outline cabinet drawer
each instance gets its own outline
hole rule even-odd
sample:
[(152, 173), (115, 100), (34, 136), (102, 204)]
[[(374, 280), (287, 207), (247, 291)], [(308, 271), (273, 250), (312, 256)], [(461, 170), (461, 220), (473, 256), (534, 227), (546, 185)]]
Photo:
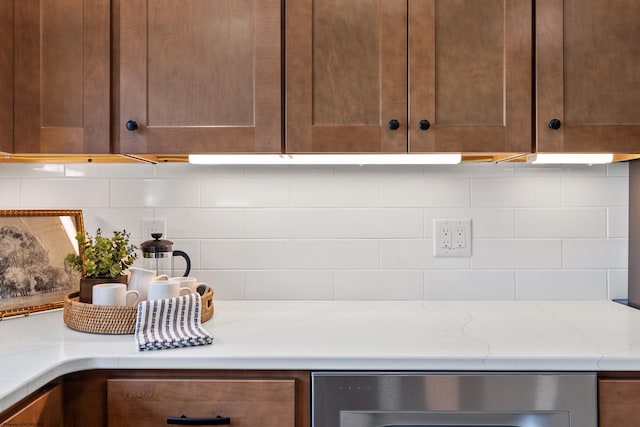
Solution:
[(167, 417), (213, 418), (217, 416), (230, 418), (232, 426), (295, 427), (295, 380), (246, 380), (210, 379), (206, 380), (168, 379), (110, 379), (107, 386), (108, 404), (108, 426), (150, 426), (167, 425)]
[(62, 385), (56, 385), (48, 390), (26, 398), (20, 409), (5, 417), (0, 414), (0, 426), (63, 426), (63, 412), (62, 389)]

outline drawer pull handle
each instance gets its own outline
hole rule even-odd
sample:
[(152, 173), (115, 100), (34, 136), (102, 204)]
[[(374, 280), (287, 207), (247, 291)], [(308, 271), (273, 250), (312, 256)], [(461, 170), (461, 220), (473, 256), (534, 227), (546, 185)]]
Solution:
[(228, 417), (224, 417), (218, 416), (214, 418), (198, 418), (186, 417), (186, 415), (182, 415), (181, 417), (167, 417), (167, 424), (172, 425), (201, 425), (205, 426), (210, 425), (230, 425), (232, 420)]

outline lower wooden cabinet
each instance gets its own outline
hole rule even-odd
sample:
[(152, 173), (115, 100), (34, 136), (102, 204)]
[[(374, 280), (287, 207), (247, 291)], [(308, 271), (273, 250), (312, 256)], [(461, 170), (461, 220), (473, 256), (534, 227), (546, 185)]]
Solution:
[(295, 427), (295, 379), (253, 380), (213, 379), (196, 380), (190, 379), (149, 379), (109, 379), (107, 383), (107, 412), (108, 426), (134, 426), (141, 427), (188, 423), (193, 419), (199, 419), (204, 422), (198, 425), (215, 425), (214, 421), (205, 423), (203, 419), (217, 419), (220, 425), (275, 427)]
[(310, 427), (311, 418), (310, 411), (310, 375), (309, 371), (287, 370), (155, 370), (95, 370), (72, 373), (63, 377), (65, 427), (133, 426), (138, 427), (167, 425), (167, 417), (214, 418), (218, 416), (230, 419), (231, 427)]
[(637, 416), (640, 405), (640, 378), (601, 378), (598, 385), (599, 403), (599, 427), (635, 427), (640, 426), (640, 421)]
[(64, 425), (63, 418), (63, 400), (62, 387), (59, 383), (36, 393), (0, 415), (0, 426), (28, 426), (61, 427)]

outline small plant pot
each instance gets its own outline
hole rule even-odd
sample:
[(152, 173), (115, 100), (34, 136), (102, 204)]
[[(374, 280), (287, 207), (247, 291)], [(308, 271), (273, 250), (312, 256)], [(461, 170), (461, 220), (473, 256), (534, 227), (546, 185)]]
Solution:
[(79, 301), (85, 303), (92, 304), (92, 290), (93, 286), (103, 283), (120, 283), (127, 284), (128, 277), (127, 275), (123, 275), (117, 278), (99, 278), (89, 277), (80, 279), (80, 284)]

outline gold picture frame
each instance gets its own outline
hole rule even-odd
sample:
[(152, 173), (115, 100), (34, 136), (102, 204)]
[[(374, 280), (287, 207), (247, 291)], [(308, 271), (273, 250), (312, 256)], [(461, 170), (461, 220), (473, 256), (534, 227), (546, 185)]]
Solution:
[(77, 242), (75, 238), (77, 232), (84, 232), (84, 224), (81, 210), (0, 210), (0, 319), (63, 307), (64, 295), (79, 290), (80, 274), (72, 271), (67, 267), (65, 259), (67, 254), (78, 250)]

